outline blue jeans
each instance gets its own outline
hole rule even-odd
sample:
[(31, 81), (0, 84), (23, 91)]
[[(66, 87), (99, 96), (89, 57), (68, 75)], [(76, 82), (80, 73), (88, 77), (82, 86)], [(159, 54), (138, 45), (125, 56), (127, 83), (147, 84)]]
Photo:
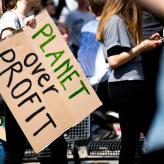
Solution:
[(0, 164), (4, 164), (5, 154), (4, 146), (3, 142), (5, 141), (0, 140)]

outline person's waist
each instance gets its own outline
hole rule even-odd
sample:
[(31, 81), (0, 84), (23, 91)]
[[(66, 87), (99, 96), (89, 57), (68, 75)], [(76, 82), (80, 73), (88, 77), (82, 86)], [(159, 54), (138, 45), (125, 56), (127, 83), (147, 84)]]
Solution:
[(126, 87), (131, 86), (131, 87), (134, 86), (132, 87), (139, 86), (144, 86), (145, 82), (144, 84), (144, 80), (125, 80), (123, 81), (109, 82), (108, 83), (110, 87), (114, 86), (112, 87), (126, 86)]
[(111, 73), (110, 78), (112, 78), (120, 81), (121, 80), (135, 80), (142, 79), (143, 77), (143, 70), (142, 66), (141, 61), (134, 61), (129, 63), (128, 63), (117, 68), (111, 70)]
[(109, 80), (107, 81), (121, 81), (130, 80), (128, 81), (137, 80), (144, 80), (143, 70), (142, 67), (137, 67), (129, 68), (128, 66), (128, 68), (117, 70), (113, 70), (111, 73), (109, 77)]

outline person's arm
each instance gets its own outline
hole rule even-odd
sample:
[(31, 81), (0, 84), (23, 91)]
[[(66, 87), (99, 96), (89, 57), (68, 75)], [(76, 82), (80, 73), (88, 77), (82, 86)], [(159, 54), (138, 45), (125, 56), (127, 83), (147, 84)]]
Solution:
[(138, 2), (139, 2), (143, 5), (145, 5), (143, 6), (157, 13), (161, 13), (162, 15), (162, 12), (164, 16), (164, 4), (163, 0), (154, 0), (156, 1), (152, 0), (138, 0)]
[(111, 68), (116, 68), (128, 62), (137, 56), (142, 52), (146, 50), (149, 50), (154, 48), (158, 45), (162, 43), (159, 39), (160, 37), (161, 36), (157, 33), (151, 36), (149, 40), (146, 40), (140, 43), (140, 44), (133, 48), (132, 43), (133, 41), (130, 39), (128, 30), (126, 25), (123, 19), (116, 15), (115, 15), (113, 16), (112, 16), (106, 27), (104, 29), (104, 44), (107, 51), (108, 58), (108, 62)]
[[(108, 62), (111, 68), (113, 69), (118, 67), (128, 62), (137, 56), (144, 51), (150, 50), (155, 48), (157, 46), (161, 44), (163, 42), (160, 40), (146, 40), (142, 42), (137, 46), (133, 48), (126, 52), (123, 52), (119, 54), (112, 54), (112, 55), (110, 54), (108, 58)], [(152, 39), (156, 38), (158, 34), (154, 35), (150, 38)]]
[(66, 17), (64, 24), (67, 28), (70, 34), (71, 32), (72, 34), (72, 28), (73, 24), (72, 26), (73, 19), (72, 21), (73, 17), (72, 19), (72, 13), (69, 13)]
[(144, 6), (147, 10), (151, 12), (160, 19), (160, 20), (164, 25), (164, 1), (162, 0), (137, 0), (140, 4)]

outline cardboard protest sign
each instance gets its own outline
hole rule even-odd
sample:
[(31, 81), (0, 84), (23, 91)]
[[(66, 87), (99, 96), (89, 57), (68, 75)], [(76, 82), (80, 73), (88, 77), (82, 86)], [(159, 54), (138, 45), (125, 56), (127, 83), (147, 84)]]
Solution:
[(85, 76), (76, 60), (66, 44), (54, 23), (45, 10), (36, 17), (37, 26), (33, 29), (30, 27), (24, 27), (11, 36), (8, 37), (0, 42), (0, 63), (1, 67), (0, 72), (0, 91), (7, 104), (27, 138), (36, 153), (40, 152), (44, 148), (56, 139), (65, 131), (69, 128), (75, 125), (81, 121), (98, 107), (102, 104), (101, 103), (94, 91), (87, 81)]

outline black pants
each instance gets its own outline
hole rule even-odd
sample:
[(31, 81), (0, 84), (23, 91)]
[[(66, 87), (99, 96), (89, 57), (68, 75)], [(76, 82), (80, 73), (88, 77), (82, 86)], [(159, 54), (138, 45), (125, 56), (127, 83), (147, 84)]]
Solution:
[[(6, 153), (5, 164), (21, 164), (24, 156), (24, 153), (28, 143), (26, 138), (23, 133), (16, 121), (15, 119), (7, 107), (6, 108), (6, 139), (7, 137)], [(48, 164), (67, 164), (67, 155), (66, 157), (67, 151), (67, 143), (64, 138), (65, 137), (61, 136), (50, 145), (49, 147), (51, 150), (51, 154), (52, 154), (51, 158), (44, 161), (40, 161), (41, 163)]]
[(109, 109), (109, 105), (108, 92), (108, 80), (105, 81), (100, 83), (98, 88), (97, 92), (96, 92), (100, 100), (101, 100), (103, 104), (104, 105), (99, 108), (104, 115)]
[(155, 151), (145, 155), (146, 156), (143, 156), (140, 164), (164, 164), (164, 149), (160, 149), (162, 150)]
[(144, 86), (144, 82), (142, 81), (124, 81), (120, 82), (117, 82), (109, 83), (109, 90), (108, 88), (109, 94), (110, 109), (117, 111), (119, 113), (119, 117), (120, 125), (122, 133), (121, 149), (120, 153), (119, 164), (134, 164), (135, 162), (135, 158), (136, 148), (139, 140), (140, 134), (140, 132), (144, 132), (145, 131), (144, 126), (144, 120), (146, 119), (147, 109), (145, 105)]
[(151, 124), (157, 109), (156, 90), (159, 70), (160, 62), (162, 51), (163, 45), (159, 46), (156, 49), (149, 51), (144, 52), (142, 56), (142, 61), (143, 69), (145, 80), (145, 85), (146, 99), (147, 105), (149, 109), (149, 114), (147, 118), (147, 125), (144, 125), (148, 128), (149, 128)]

